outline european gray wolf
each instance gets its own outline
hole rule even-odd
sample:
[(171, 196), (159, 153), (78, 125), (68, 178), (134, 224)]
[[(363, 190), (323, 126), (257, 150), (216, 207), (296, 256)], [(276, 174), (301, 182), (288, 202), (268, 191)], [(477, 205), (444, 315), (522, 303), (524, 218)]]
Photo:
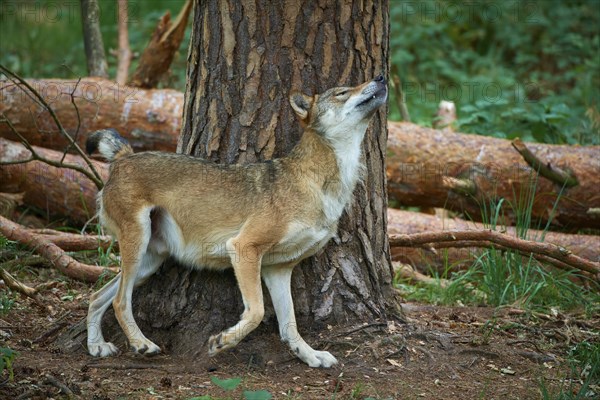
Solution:
[(112, 129), (96, 131), (87, 140), (87, 151), (100, 153), (111, 162), (109, 179), (98, 197), (98, 213), (101, 224), (118, 239), (121, 255), (121, 272), (91, 298), (87, 320), (89, 354), (104, 357), (117, 354), (117, 347), (104, 339), (101, 329), (101, 317), (112, 302), (116, 317), (134, 352), (148, 355), (159, 354), (160, 348), (143, 335), (134, 319), (131, 302), (133, 289), (148, 279), (170, 254), (182, 263), (197, 268), (223, 269), (233, 267), (245, 308), (238, 323), (208, 339), (208, 352), (212, 355), (236, 345), (262, 321), (264, 312), (261, 276), (270, 292), (278, 321), (281, 338), (299, 358), (311, 367), (330, 367), (338, 362), (329, 352), (315, 350), (304, 341), (297, 331), (290, 286), (293, 267), (322, 248), (336, 233), (339, 219), (352, 194), (360, 174), (361, 144), (371, 117), (387, 98), (386, 80), (381, 76), (355, 87), (336, 87), (314, 96), (297, 93), (290, 94), (289, 101), (304, 129), (301, 139), (288, 156), (267, 162), (242, 165), (220, 165), (185, 155), (156, 152), (134, 153), (128, 143)]

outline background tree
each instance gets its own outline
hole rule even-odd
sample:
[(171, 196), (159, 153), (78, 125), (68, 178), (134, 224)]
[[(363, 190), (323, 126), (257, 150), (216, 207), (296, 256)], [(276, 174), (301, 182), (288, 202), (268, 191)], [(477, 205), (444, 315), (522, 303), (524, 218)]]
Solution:
[[(211, 0), (196, 3), (190, 49), (183, 128), (178, 147), (180, 152), (224, 163), (243, 163), (261, 161), (287, 154), (299, 139), (301, 129), (289, 105), (288, 96), (292, 89), (300, 89), (309, 94), (318, 93), (332, 86), (357, 84), (370, 79), (380, 73), (387, 75), (388, 41), (388, 5), (386, 0), (368, 2), (345, 0), (330, 1), (319, 4), (311, 0), (299, 1)], [(363, 182), (358, 185), (353, 202), (342, 217), (338, 234), (322, 252), (296, 268), (292, 284), (297, 316), (301, 332), (306, 333), (312, 327), (384, 318), (397, 311), (395, 297), (391, 285), (393, 276), (386, 233), (386, 192), (384, 159), (386, 144), (386, 110), (382, 110), (374, 117), (364, 143), (364, 159), (367, 167)], [(153, 340), (173, 353), (202, 352), (209, 336), (236, 322), (243, 308), (240, 295), (231, 271), (223, 273), (176, 268), (168, 262), (149, 282), (134, 293), (134, 308), (140, 328)], [(274, 315), (267, 305), (267, 317), (274, 322)]]
[(81, 0), (82, 26), (83, 30), (84, 46), (87, 60), (87, 64), (89, 76), (95, 76), (108, 78), (108, 67), (105, 54), (102, 35), (100, 28), (100, 16), (101, 10), (98, 4), (97, 0)]

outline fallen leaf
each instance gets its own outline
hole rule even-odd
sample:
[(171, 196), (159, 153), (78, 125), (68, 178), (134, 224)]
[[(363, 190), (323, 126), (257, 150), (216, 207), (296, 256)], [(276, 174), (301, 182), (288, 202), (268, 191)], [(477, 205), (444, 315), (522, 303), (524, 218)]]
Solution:
[(402, 366), (398, 361), (391, 359), (386, 359), (387, 362), (396, 367), (402, 367)]

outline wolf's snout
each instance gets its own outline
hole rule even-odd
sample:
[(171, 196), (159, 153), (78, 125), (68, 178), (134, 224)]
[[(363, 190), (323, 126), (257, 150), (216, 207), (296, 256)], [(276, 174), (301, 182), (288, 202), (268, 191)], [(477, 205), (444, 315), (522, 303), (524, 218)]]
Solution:
[(383, 75), (381, 73), (380, 75), (374, 78), (373, 81), (377, 82), (378, 83), (385, 84), (386, 82), (386, 81)]

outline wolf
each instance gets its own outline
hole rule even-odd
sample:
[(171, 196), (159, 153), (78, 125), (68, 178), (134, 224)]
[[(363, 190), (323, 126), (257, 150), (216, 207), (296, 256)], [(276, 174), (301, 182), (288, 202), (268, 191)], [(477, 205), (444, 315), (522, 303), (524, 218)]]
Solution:
[(101, 224), (118, 240), (121, 257), (121, 272), (91, 297), (87, 318), (87, 350), (92, 356), (105, 357), (117, 354), (119, 348), (104, 339), (101, 328), (102, 316), (111, 304), (133, 352), (153, 356), (161, 351), (157, 345), (144, 336), (134, 319), (132, 308), (132, 291), (154, 274), (168, 256), (194, 268), (226, 269), (232, 267), (243, 299), (244, 310), (238, 323), (207, 339), (210, 356), (236, 345), (262, 322), (264, 311), (261, 277), (270, 293), (278, 322), (281, 338), (300, 359), (311, 367), (331, 367), (338, 362), (329, 352), (315, 350), (301, 337), (297, 330), (290, 286), (292, 270), (300, 261), (315, 254), (336, 234), (340, 216), (352, 197), (361, 169), (361, 145), (370, 121), (376, 110), (386, 102), (388, 92), (385, 77), (380, 76), (355, 87), (336, 87), (312, 96), (295, 91), (289, 97), (290, 104), (304, 130), (301, 139), (288, 156), (265, 162), (242, 165), (221, 165), (187, 155), (159, 152), (133, 152), (128, 142), (112, 129), (99, 130), (87, 137), (86, 150), (91, 154), (98, 152), (110, 162), (110, 172), (107, 182), (98, 195), (98, 213)]

